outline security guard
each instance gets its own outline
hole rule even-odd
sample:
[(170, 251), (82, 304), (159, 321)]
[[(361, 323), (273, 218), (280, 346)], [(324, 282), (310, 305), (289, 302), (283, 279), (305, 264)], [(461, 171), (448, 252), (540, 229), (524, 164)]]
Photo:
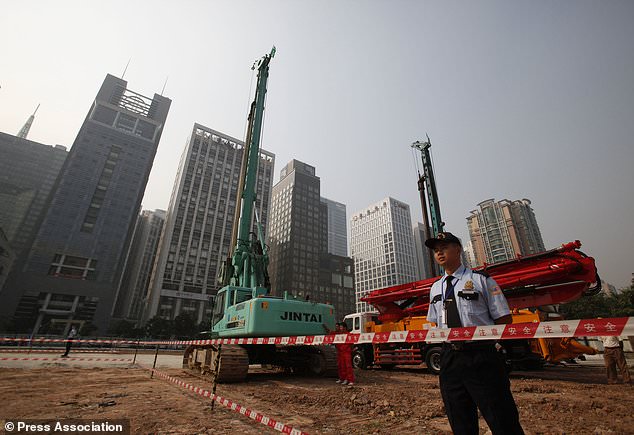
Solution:
[[(523, 434), (516, 405), (510, 390), (510, 384), (501, 355), (496, 351), (495, 342), (472, 341), (468, 342), (444, 343), (441, 355), (440, 388), (447, 415), (454, 434), (478, 434), (478, 407), (493, 435)], [(432, 285), (427, 319), (442, 328), (477, 326), (512, 323), (512, 319), (507, 301), (496, 282), (485, 274), (470, 269), (461, 264), (462, 247), (459, 238), (448, 232), (440, 232), (437, 237), (426, 240), (425, 245), (433, 250), (435, 260), (445, 271), (444, 276)]]

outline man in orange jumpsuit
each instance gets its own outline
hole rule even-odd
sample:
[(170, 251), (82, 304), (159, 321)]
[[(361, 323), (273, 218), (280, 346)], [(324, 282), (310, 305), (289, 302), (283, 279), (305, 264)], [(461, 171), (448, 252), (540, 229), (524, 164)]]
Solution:
[[(336, 382), (343, 385), (354, 386), (354, 375), (352, 363), (352, 344), (346, 343), (336, 343), (338, 368), (339, 379)], [(336, 333), (341, 334), (348, 334), (346, 323), (342, 322), (336, 324)]]

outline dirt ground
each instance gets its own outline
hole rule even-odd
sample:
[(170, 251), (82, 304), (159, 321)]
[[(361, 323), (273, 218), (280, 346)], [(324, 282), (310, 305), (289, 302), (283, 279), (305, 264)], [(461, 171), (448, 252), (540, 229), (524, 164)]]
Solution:
[[(209, 400), (163, 380), (149, 378), (149, 371), (136, 367), (79, 367), (55, 362), (36, 368), (0, 368), (1, 420), (23, 418), (130, 418), (132, 433), (188, 434), (200, 433), (275, 433), (271, 429), (217, 405), (212, 412)], [(252, 369), (246, 383), (218, 385), (217, 393), (236, 402), (309, 433), (339, 434), (359, 434), (450, 433), (440, 397), (437, 377), (426, 373), (423, 369), (399, 369), (388, 372), (373, 370), (356, 372), (358, 382), (353, 388), (336, 385), (333, 379), (304, 378)], [(519, 408), (521, 420), (527, 434), (634, 433), (634, 417), (632, 411), (634, 387), (623, 385), (606, 385), (604, 371), (600, 367), (574, 366), (570, 367), (550, 367), (540, 372), (518, 372), (512, 375), (512, 389)], [(210, 389), (210, 383), (180, 369), (168, 368), (164, 372), (197, 386)], [(489, 430), (481, 419), (481, 434)]]

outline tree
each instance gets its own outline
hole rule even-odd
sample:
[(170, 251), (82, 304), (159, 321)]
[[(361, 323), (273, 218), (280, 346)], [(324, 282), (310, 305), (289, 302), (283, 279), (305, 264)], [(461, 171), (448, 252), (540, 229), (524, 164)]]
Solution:
[(119, 320), (110, 327), (110, 333), (115, 336), (129, 338), (139, 338), (143, 336), (144, 330), (141, 328), (136, 328), (134, 322), (129, 321), (125, 320)]
[(198, 329), (197, 325), (195, 321), (191, 315), (183, 312), (176, 317), (173, 322), (173, 332), (177, 337), (184, 338), (189, 338), (193, 337), (198, 334)]
[(600, 293), (594, 296), (586, 297), (582, 297), (575, 301), (561, 305), (561, 311), (568, 319), (583, 319), (601, 317), (625, 317), (634, 316), (634, 287), (622, 289), (617, 295), (607, 295)]
[(155, 316), (147, 322), (145, 329), (148, 336), (156, 338), (169, 338), (172, 334), (173, 324), (172, 326), (172, 321)]

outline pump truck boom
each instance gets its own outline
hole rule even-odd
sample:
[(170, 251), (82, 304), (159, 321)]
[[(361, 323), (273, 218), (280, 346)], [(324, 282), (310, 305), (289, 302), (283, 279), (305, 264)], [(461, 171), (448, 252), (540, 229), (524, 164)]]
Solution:
[[(286, 292), (281, 296), (270, 295), (270, 284), (267, 270), (268, 254), (257, 212), (254, 207), (256, 196), (256, 178), (260, 155), (260, 145), (270, 62), (276, 53), (274, 46), (272, 51), (254, 64), (253, 68), (258, 70), (257, 86), (254, 100), (251, 106), (246, 140), (243, 155), (232, 238), (232, 250), (222, 268), (220, 280), (222, 287), (214, 299), (210, 338), (267, 337), (273, 336), (318, 335), (325, 333), (324, 326), (334, 330), (334, 309), (332, 305), (295, 299)], [(217, 382), (235, 382), (244, 380), (247, 376), (249, 364), (262, 364), (283, 367), (291, 371), (319, 375), (336, 375), (336, 354), (333, 346), (231, 345), (192, 345), (186, 349), (183, 359), (183, 367), (207, 376), (211, 375)], [(251, 231), (254, 212), (257, 232)]]

